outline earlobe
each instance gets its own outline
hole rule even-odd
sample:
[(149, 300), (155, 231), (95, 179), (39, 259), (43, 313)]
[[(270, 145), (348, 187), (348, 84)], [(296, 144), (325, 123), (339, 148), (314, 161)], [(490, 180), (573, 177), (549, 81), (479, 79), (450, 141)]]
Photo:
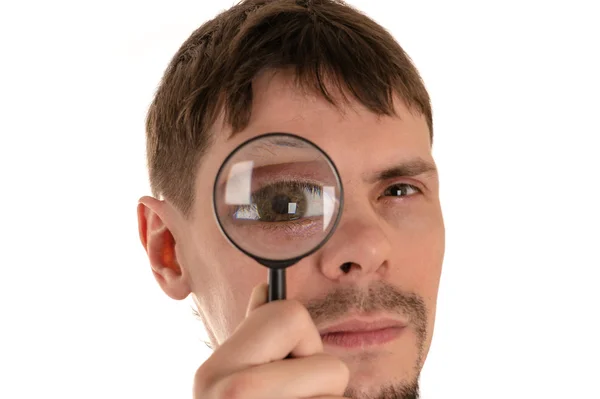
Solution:
[(154, 276), (157, 281), (165, 293), (172, 298), (178, 300), (185, 299), (191, 291), (187, 279), (187, 275), (184, 269), (179, 264), (176, 253), (176, 241), (166, 219), (165, 208), (166, 204), (163, 202), (151, 197), (142, 197), (139, 202), (137, 209), (138, 225), (140, 240), (148, 256)]

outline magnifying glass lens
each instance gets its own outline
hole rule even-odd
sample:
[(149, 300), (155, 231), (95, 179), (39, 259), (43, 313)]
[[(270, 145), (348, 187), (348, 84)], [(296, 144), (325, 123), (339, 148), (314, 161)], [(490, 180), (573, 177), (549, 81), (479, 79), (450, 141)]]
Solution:
[(219, 171), (214, 188), (214, 207), (221, 229), (230, 241), (244, 252), (256, 258), (280, 261), (302, 257), (318, 248), (330, 235), (335, 227), (339, 215), (341, 202), (341, 183), (334, 165), (326, 154), (314, 144), (297, 136), (282, 133), (264, 135), (243, 144), (228, 157)]

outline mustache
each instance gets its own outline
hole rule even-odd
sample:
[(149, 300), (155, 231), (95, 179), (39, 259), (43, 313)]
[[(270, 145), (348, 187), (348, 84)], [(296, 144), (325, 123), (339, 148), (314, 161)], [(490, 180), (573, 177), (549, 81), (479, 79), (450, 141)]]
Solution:
[(399, 314), (408, 316), (411, 324), (414, 328), (421, 347), (427, 337), (427, 318), (428, 310), (423, 298), (415, 293), (404, 291), (388, 283), (382, 282), (374, 282), (366, 290), (355, 287), (341, 287), (329, 293), (323, 298), (312, 300), (305, 304), (314, 322), (318, 325), (327, 320), (339, 319), (351, 312), (367, 313), (376, 312), (382, 312), (394, 315)]

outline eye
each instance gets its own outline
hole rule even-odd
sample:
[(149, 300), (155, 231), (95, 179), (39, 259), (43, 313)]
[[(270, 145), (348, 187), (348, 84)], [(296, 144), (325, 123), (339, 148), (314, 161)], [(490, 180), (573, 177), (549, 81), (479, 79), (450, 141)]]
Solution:
[(240, 206), (234, 212), (234, 217), (239, 220), (252, 220), (264, 222), (288, 222), (309, 217), (319, 216), (323, 214), (323, 205), (322, 190), (320, 186), (312, 184), (297, 182), (287, 182), (283, 181), (264, 187), (252, 194), (252, 205)]
[(420, 189), (413, 185), (405, 183), (399, 183), (388, 187), (384, 192), (383, 196), (400, 197), (404, 197), (418, 193), (422, 192)]

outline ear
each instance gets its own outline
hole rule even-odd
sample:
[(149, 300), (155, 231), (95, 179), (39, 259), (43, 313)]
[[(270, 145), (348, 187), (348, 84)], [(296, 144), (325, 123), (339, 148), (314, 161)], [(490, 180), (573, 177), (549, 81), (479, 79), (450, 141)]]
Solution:
[(155, 198), (145, 196), (140, 198), (137, 209), (139, 236), (142, 244), (148, 256), (153, 274), (163, 291), (170, 297), (177, 300), (185, 299), (190, 294), (191, 290), (187, 273), (180, 265), (178, 261), (175, 248), (176, 244), (172, 229), (176, 226), (169, 226), (168, 209), (168, 204)]

